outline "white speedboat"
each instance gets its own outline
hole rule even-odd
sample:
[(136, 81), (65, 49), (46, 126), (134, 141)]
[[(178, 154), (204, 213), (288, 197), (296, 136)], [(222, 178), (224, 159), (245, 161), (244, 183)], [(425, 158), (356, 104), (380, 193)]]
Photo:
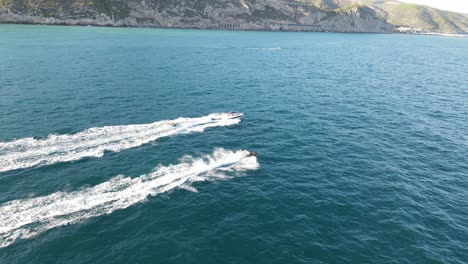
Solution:
[(228, 114), (228, 118), (231, 119), (240, 117), (244, 115), (243, 113), (237, 112), (229, 112)]

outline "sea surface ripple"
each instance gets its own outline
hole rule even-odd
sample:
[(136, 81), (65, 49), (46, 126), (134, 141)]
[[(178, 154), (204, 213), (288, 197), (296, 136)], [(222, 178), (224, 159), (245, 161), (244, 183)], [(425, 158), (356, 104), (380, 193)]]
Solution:
[[(147, 142), (117, 151), (105, 149), (97, 155), (86, 155), (78, 159), (0, 170), (0, 235), (12, 234), (15, 241), (0, 249), (0, 263), (363, 263), (468, 263), (468, 257), (468, 63), (468, 39), (432, 36), (353, 34), (177, 30), (0, 25), (0, 149), (11, 154), (4, 145), (24, 139), (46, 140), (52, 135), (75, 135), (87, 129), (153, 123), (160, 120), (204, 117), (212, 113), (238, 111), (246, 114), (238, 124), (207, 129), (199, 133), (184, 133)], [(122, 189), (99, 189), (120, 180), (129, 188), (160, 168), (179, 168), (193, 163), (180, 157), (207, 163), (220, 153), (248, 153), (239, 150), (256, 151), (258, 155), (250, 170), (221, 172), (228, 180), (199, 182), (194, 179), (220, 176), (217, 164), (191, 175), (188, 184), (180, 182), (153, 195), (152, 189), (138, 188), (134, 196)], [(79, 197), (78, 206), (93, 204), (97, 211), (69, 207), (73, 197)], [(100, 200), (101, 192), (116, 192), (126, 199)], [(14, 221), (28, 217), (35, 221), (23, 224)], [(184, 168), (172, 180), (184, 175)]]

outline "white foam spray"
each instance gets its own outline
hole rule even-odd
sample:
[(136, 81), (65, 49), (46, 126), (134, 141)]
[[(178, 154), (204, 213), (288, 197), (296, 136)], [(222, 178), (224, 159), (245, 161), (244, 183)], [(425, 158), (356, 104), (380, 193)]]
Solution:
[(259, 167), (256, 157), (248, 157), (248, 151), (230, 151), (222, 149), (215, 149), (213, 154), (198, 158), (186, 156), (181, 159), (181, 164), (156, 167), (153, 172), (135, 178), (125, 177), (121, 175), (115, 177), (108, 181), (95, 186), (72, 192), (58, 192), (42, 197), (14, 200), (0, 205), (0, 247), (7, 247), (19, 239), (28, 239), (53, 228), (83, 221), (90, 218), (112, 213), (117, 210), (123, 209), (146, 200), (148, 196), (154, 196), (178, 188), (197, 191), (191, 184), (195, 182), (208, 180), (225, 179), (248, 170), (253, 170)]
[(197, 132), (201, 132), (210, 127), (224, 126), (228, 126), (240, 123), (240, 115), (236, 118), (232, 118), (232, 114), (226, 113), (215, 113), (207, 116), (196, 118), (180, 118), (173, 120), (166, 120), (148, 124), (97, 127), (88, 129), (78, 133), (70, 135), (50, 135), (44, 139), (24, 138), (9, 142), (0, 142), (0, 172), (26, 168), (41, 165), (48, 165), (62, 162), (75, 161), (87, 157), (99, 157), (103, 156), (105, 151), (117, 152), (122, 150), (139, 146), (156, 140), (162, 137), (166, 137), (178, 134)]

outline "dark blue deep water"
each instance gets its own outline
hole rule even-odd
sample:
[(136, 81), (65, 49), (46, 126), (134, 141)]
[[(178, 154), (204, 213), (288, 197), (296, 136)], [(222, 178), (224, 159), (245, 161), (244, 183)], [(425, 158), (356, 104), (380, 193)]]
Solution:
[[(114, 125), (144, 124), (181, 117), (198, 117), (219, 112), (238, 111), (246, 113), (239, 125), (208, 128), (204, 132), (171, 136), (118, 152), (106, 151), (103, 156), (0, 172), (0, 208), (12, 201), (83, 190), (107, 181), (120, 174), (133, 178), (149, 173), (158, 165), (178, 164), (183, 155), (199, 156), (212, 153), (215, 148), (257, 151), (260, 168), (229, 179), (193, 183), (198, 192), (177, 188), (151, 196), (147, 200), (107, 214), (101, 213), (82, 221), (48, 229), (33, 237), (16, 241), (0, 250), (0, 263), (381, 263), (468, 263), (468, 39), (429, 36), (353, 34), (246, 32), (0, 25), (0, 141), (4, 143), (27, 137), (44, 138), (51, 134), (74, 134), (86, 129)], [(14, 149), (0, 153), (4, 159)]]

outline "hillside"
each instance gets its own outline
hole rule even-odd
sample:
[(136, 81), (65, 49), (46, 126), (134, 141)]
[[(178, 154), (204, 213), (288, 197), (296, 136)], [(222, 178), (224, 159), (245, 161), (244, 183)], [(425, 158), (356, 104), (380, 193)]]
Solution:
[(370, 5), (384, 11), (385, 17), (389, 22), (396, 26), (404, 26), (416, 28), (419, 28), (433, 32), (446, 33), (468, 33), (468, 16), (448, 11), (444, 11), (426, 6), (404, 3), (393, 1), (375, 1)]
[(258, 0), (130, 0), (103, 0), (99, 1), (85, 0), (0, 0), (0, 22), (7, 23), (65, 24), (76, 25), (131, 26), (225, 29), (266, 30), (352, 32), (365, 32), (388, 33), (393, 31), (393, 26), (386, 22), (371, 8), (357, 5), (350, 8), (335, 10), (315, 5), (314, 1)]
[(259, 30), (316, 31), (353, 32), (391, 32), (394, 28), (398, 31), (450, 33), (468, 34), (468, 15), (440, 10), (426, 6), (403, 3), (391, 0), (236, 0), (141, 0), (102, 0), (98, 1), (88, 0), (0, 0), (0, 23), (78, 24), (83, 25), (169, 27), (184, 28), (209, 28)]
[(392, 24), (397, 28), (402, 27), (409, 27), (423, 31), (427, 31), (441, 33), (455, 33), (468, 34), (468, 15), (447, 11), (441, 10), (426, 6), (406, 3), (390, 0), (303, 0), (304, 2), (308, 2), (325, 9), (334, 9), (355, 4), (361, 4), (372, 8), (377, 12), (378, 16)]

